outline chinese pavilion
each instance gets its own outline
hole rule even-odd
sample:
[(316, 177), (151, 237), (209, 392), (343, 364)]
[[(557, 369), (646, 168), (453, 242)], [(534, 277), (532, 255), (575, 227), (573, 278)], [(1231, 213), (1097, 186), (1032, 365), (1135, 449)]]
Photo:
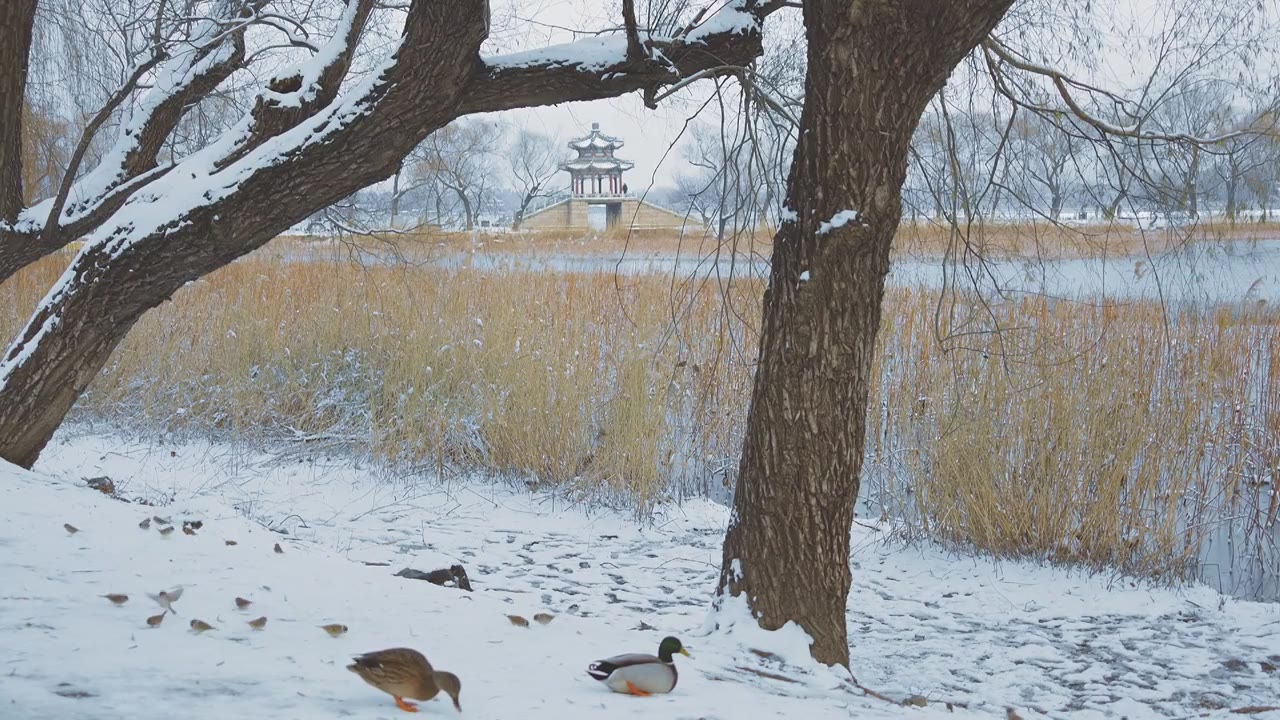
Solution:
[(622, 173), (633, 167), (633, 163), (615, 157), (614, 152), (625, 144), (621, 139), (600, 133), (599, 123), (592, 123), (591, 130), (587, 136), (571, 140), (567, 146), (578, 152), (578, 157), (561, 165), (571, 175), (571, 193), (577, 197), (596, 197), (621, 196), (626, 194), (626, 187), (622, 180)]
[(632, 168), (634, 163), (614, 157), (614, 152), (625, 144), (621, 139), (600, 133), (599, 123), (592, 123), (590, 134), (569, 142), (567, 146), (577, 152), (577, 157), (559, 166), (571, 175), (570, 196), (529, 213), (522, 221), (520, 228), (532, 230), (574, 230), (609, 229), (623, 227), (630, 229), (673, 229), (682, 232), (689, 225), (699, 225), (684, 214), (660, 207), (648, 201), (631, 196), (622, 178), (623, 172)]

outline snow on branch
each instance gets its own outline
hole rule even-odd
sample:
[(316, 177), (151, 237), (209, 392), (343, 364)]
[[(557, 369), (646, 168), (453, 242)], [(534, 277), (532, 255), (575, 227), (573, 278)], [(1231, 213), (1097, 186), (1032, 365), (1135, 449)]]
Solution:
[[(99, 222), (116, 209), (129, 192), (164, 173), (154, 171), (158, 154), (185, 112), (242, 66), (245, 50), (243, 32), (222, 33), (219, 26), (231, 17), (215, 16), (196, 24), (197, 31), (183, 44), (189, 46), (179, 52), (158, 45), (152, 56), (137, 66), (128, 81), (112, 96), (87, 127), (73, 156), (57, 196), (26, 210), (17, 226), (29, 232), (42, 232), (46, 242), (57, 242), (52, 234), (74, 235), (85, 226)], [(93, 136), (110, 114), (133, 92), (140, 80), (153, 69), (155, 73), (151, 86), (124, 123), (116, 142), (93, 170), (76, 180), (79, 163)], [(235, 3), (225, 3), (222, 8), (229, 13), (240, 13)]]
[[(657, 89), (695, 77), (699, 79), (737, 72), (760, 55), (762, 25), (767, 15), (787, 5), (780, 3), (760, 3), (755, 0), (733, 0), (706, 18), (671, 37), (651, 36), (640, 41), (628, 27), (623, 33), (597, 36), (562, 44), (485, 58), (483, 70), (463, 100), (463, 113), (496, 111), (573, 100), (599, 99), (637, 90), (645, 90), (651, 101)], [(643, 51), (640, 58), (635, 60), (637, 39)]]
[(231, 150), (217, 162), (218, 168), (231, 164), (271, 138), (279, 135), (316, 114), (319, 110), (333, 102), (346, 75), (367, 21), (375, 5), (374, 0), (348, 0), (344, 13), (332, 37), (311, 57), (275, 75), (260, 94), (251, 113), (252, 121)]

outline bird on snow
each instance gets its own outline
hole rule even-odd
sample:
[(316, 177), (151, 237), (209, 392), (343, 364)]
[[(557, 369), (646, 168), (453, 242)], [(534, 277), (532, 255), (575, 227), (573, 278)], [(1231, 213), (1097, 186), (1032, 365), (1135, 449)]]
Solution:
[(668, 693), (674, 689), (678, 680), (678, 674), (673, 658), (676, 652), (691, 658), (688, 651), (677, 638), (669, 636), (660, 641), (658, 656), (643, 654), (622, 654), (592, 663), (587, 671), (590, 676), (602, 682), (611, 690), (615, 692), (640, 696)]
[(442, 691), (450, 697), (456, 709), (460, 712), (460, 681), (455, 674), (435, 670), (427, 659), (418, 651), (408, 648), (394, 648), (368, 653), (355, 657), (353, 664), (346, 666), (370, 685), (391, 695), (399, 708), (408, 712), (417, 712), (416, 704), (406, 702), (405, 698), (417, 700), (431, 700)]
[(167, 611), (171, 612), (176, 615), (178, 614), (171, 604), (178, 600), (183, 595), (183, 587), (178, 587), (172, 590), (163, 590), (156, 594), (148, 594), (148, 596)]

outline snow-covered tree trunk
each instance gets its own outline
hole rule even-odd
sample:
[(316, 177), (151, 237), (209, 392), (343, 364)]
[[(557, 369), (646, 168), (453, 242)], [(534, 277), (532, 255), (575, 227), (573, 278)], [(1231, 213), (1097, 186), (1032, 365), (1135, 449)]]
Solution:
[(803, 5), (808, 41), (808, 73), (799, 138), (787, 186), (787, 215), (774, 240), (771, 275), (765, 297), (759, 356), (734, 502), (734, 515), (725, 539), (718, 605), (744, 600), (763, 629), (777, 629), (793, 620), (812, 637), (812, 656), (823, 663), (849, 665), (845, 609), (850, 582), (849, 543), (864, 446), (866, 405), (891, 244), (901, 216), (901, 196), (912, 135), (926, 106), (959, 61), (989, 33), (1013, 0), (937, 0), (891, 3), (851, 3), (834, 0), (805, 0)]
[[(483, 60), (478, 51), (488, 32), (488, 8), (485, 0), (415, 1), (410, 4), (399, 45), (382, 66), (362, 80), (342, 85), (374, 0), (350, 0), (336, 35), (309, 61), (274, 76), (249, 115), (223, 137), (172, 166), (155, 169), (156, 152), (188, 104), (214, 89), (218, 73), (240, 63), (244, 45), (226, 23), (209, 22), (210, 41), (168, 63), (187, 63), (179, 72), (162, 72), (106, 162), (75, 185), (65, 211), (53, 213), (57, 232), (43, 232), (41, 212), (50, 213), (56, 200), (27, 210), (17, 223), (0, 227), (0, 268), (20, 267), (33, 253), (46, 253), (79, 236), (87, 243), (0, 360), (0, 458), (29, 468), (81, 393), (137, 320), (185, 285), (259, 247), (290, 226), (362, 188), (392, 175), (404, 157), (429, 134), (464, 115), (575, 100), (596, 99), (665, 85), (711, 69), (749, 62), (760, 53), (763, 17), (781, 5), (738, 0), (674, 36), (652, 39), (638, 58), (624, 44), (604, 48), (598, 40)], [(218, 6), (241, 13), (253, 3), (225, 1)]]

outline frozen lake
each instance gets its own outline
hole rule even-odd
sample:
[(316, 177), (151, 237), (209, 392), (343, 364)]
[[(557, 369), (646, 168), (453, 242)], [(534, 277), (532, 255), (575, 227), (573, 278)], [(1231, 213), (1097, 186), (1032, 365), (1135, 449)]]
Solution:
[[(929, 288), (978, 288), (983, 292), (1009, 295), (1034, 294), (1065, 299), (1138, 298), (1162, 300), (1171, 304), (1227, 304), (1280, 301), (1280, 238), (1255, 242), (1201, 243), (1173, 253), (1150, 256), (1054, 260), (979, 261), (974, 258), (956, 261), (906, 259), (894, 263), (888, 278), (889, 286)], [(728, 256), (685, 257), (663, 254), (596, 255), (491, 253), (485, 252), (392, 257), (368, 252), (357, 256), (343, 248), (335, 253), (327, 248), (315, 250), (290, 250), (284, 257), (291, 261), (342, 260), (374, 265), (404, 262), (448, 269), (468, 268), (493, 273), (540, 272), (600, 273), (628, 276), (649, 274), (722, 278), (767, 277), (770, 265), (766, 259)]]

